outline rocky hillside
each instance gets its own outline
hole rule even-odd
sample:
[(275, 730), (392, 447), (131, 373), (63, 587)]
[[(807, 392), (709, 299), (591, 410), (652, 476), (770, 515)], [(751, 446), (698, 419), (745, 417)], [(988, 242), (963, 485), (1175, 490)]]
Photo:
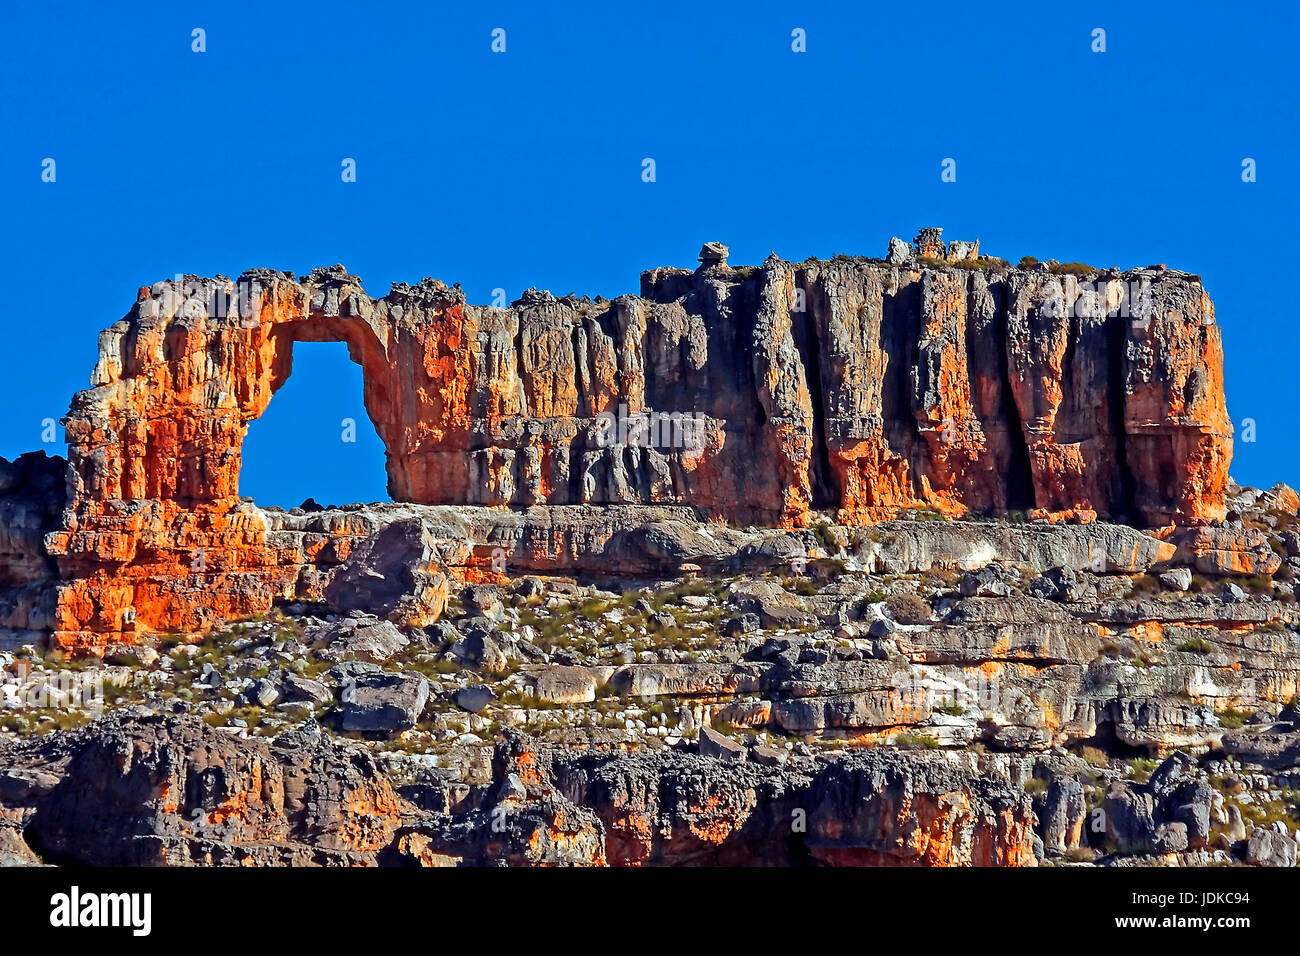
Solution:
[[(269, 615), (206, 633), (113, 644), (73, 668), (56, 646), (27, 643), (3, 653), (0, 843), (10, 858), (93, 863), (712, 863), (926, 865), (1295, 862), (1300, 718), (1294, 707), (1300, 664), (1294, 585), (1300, 562), (1295, 493), (1232, 488), (1230, 522), (1161, 539), (1121, 525), (907, 520), (860, 528), (823, 524), (807, 530), (737, 530), (634, 507), (619, 511), (500, 515), (478, 509), (393, 505), (338, 511), (265, 512), (274, 540), (310, 536), (335, 523), (368, 530), (346, 559), (331, 569), (322, 602), (286, 602)], [(431, 559), (478, 537), (510, 543), (521, 564), (501, 566), (496, 583), (458, 584), (432, 624), (409, 624)]]
[[(640, 296), (590, 301), (531, 292), (508, 308), (477, 307), (433, 281), (371, 300), (341, 267), (302, 278), (267, 272), (143, 288), (129, 316), (104, 334), (93, 387), (72, 401), (68, 461), (34, 454), (0, 464), (0, 862), (108, 865), (1100, 865), (1296, 864), (1299, 826), (1300, 498), (1290, 488), (1242, 489), (1226, 476), (1231, 447), (1213, 310), (1196, 277), (1159, 267), (1120, 273), (1052, 262), (1015, 268), (927, 229), (911, 244), (894, 239), (887, 259), (727, 266), (725, 247), (706, 245), (699, 269), (646, 272)], [(273, 510), (237, 496), (242, 434), (289, 373), (294, 340), (344, 339), (365, 372), (367, 406), (387, 447), (392, 503)]]

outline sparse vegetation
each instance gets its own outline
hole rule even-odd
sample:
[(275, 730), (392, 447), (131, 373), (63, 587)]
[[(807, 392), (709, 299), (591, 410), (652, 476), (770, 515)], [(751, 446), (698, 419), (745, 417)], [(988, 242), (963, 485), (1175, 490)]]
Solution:
[(1090, 276), (1101, 271), (1095, 267), (1081, 262), (1066, 262), (1062, 263), (1058, 263), (1050, 267), (1050, 271), (1054, 274), (1063, 275)]
[(1150, 574), (1142, 573), (1133, 576), (1130, 580), (1130, 595), (1146, 595), (1159, 593), (1162, 589), (1159, 580)]
[(1103, 769), (1110, 767), (1110, 757), (1105, 751), (1095, 746), (1089, 745), (1083, 745), (1079, 752), (1080, 757), (1091, 766)]
[(1126, 770), (1129, 777), (1135, 781), (1141, 783), (1147, 782), (1158, 765), (1157, 761), (1151, 758), (1140, 757), (1131, 761)]
[(1239, 729), (1244, 726), (1251, 715), (1249, 712), (1229, 707), (1217, 713), (1217, 717), (1221, 725), (1227, 729)]
[(929, 603), (914, 593), (906, 592), (902, 592), (891, 595), (886, 602), (886, 606), (895, 620), (905, 624), (920, 624), (928, 621), (932, 613), (932, 609)]

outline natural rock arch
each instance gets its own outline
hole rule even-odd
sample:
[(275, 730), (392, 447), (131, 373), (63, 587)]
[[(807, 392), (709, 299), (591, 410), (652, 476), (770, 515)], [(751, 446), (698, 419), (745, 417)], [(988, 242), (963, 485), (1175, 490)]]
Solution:
[(238, 281), (189, 278), (142, 288), (132, 313), (101, 334), (91, 389), (78, 393), (64, 422), (69, 445), (70, 477), (74, 501), (151, 500), (197, 504), (235, 498), (247, 424), (261, 415), (291, 370), (294, 341), (344, 341), (352, 359), (363, 367), (367, 408), (384, 399), (386, 329), (377, 328), (367, 317), (369, 303), (355, 279), (338, 270), (318, 270), (301, 286), (289, 276), (262, 270), (243, 274)]
[[(1200, 278), (1160, 268), (1100, 274), (1087, 281), (1042, 270), (964, 269), (925, 259), (784, 262), (773, 255), (756, 270), (705, 261), (698, 270), (660, 269), (643, 274), (641, 295), (594, 300), (529, 290), (507, 309), (466, 305), (461, 289), (428, 279), (373, 300), (341, 265), (301, 278), (269, 270), (250, 270), (237, 280), (188, 277), (141, 289), (130, 314), (103, 333), (91, 388), (75, 396), (68, 417), (68, 509), (46, 542), (62, 577), (54, 629), (68, 643), (97, 642), (128, 629), (199, 631), (222, 619), (266, 611), (276, 599), (316, 595), (349, 548), (335, 538), (368, 534), (347, 516), (291, 540), (237, 491), (244, 435), (289, 375), (296, 341), (342, 341), (363, 371), (364, 405), (384, 446), (390, 496), (397, 502), (457, 505), (681, 504), (730, 523), (808, 527), (815, 507), (835, 503), (838, 522), (862, 525), (922, 507), (955, 516), (1019, 506), (1018, 485), (1031, 485), (1035, 512), (1054, 521), (1119, 517), (1154, 526), (1221, 519), (1232, 432), (1223, 402), (1221, 340)], [(697, 441), (689, 445), (626, 438), (624, 417), (690, 416)], [(1123, 290), (1141, 285), (1146, 314), (1125, 313)], [(599, 428), (618, 410), (618, 435)]]

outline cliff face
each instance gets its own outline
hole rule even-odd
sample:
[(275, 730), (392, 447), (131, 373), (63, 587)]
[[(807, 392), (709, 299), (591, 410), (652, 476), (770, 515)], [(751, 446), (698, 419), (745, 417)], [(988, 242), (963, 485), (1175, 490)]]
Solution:
[(153, 715), (131, 719), (109, 718), (63, 742), (63, 748), (35, 745), (4, 754), (11, 767), (40, 768), (48, 789), (40, 795), (41, 821), (27, 831), (30, 840), (52, 859), (91, 866), (290, 865), (356, 865), (372, 862), (400, 825), (404, 803), (369, 754), (343, 751), (314, 727), (283, 736), (272, 745), (216, 732), (197, 721)]
[(262, 513), (237, 496), (243, 435), (290, 373), (294, 341), (344, 341), (364, 372), (364, 403), (386, 448), (389, 493), (400, 502), (501, 506), (638, 503), (685, 504), (726, 523), (803, 527), (822, 509), (848, 524), (868, 523), (921, 507), (951, 515), (1033, 510), (1052, 520), (1114, 519), (1144, 525), (1199, 525), (1222, 518), (1231, 429), (1224, 407), (1220, 334), (1198, 278), (1159, 268), (1078, 276), (979, 265), (963, 242), (959, 264), (945, 260), (942, 243), (890, 258), (791, 263), (771, 257), (758, 269), (733, 270), (715, 255), (697, 270), (659, 269), (643, 275), (641, 295), (594, 301), (530, 291), (507, 309), (467, 305), (460, 290), (429, 279), (373, 300), (340, 265), (299, 279), (259, 269), (233, 280), (189, 278), (142, 288), (129, 314), (102, 334), (91, 388), (76, 395), (67, 418), (69, 499), (62, 525), (46, 539), (63, 580), (53, 630), (66, 635), (152, 629), (188, 631), (267, 609), (318, 555), (286, 552), (272, 543)]
[(0, 794), (0, 832), (20, 830), (5, 816), (26, 818), (21, 837), (51, 861), (91, 866), (536, 865), (556, 866), (732, 865), (1034, 866), (1034, 817), (1029, 798), (999, 779), (921, 755), (880, 752), (766, 768), (753, 764), (727, 764), (696, 755), (563, 750), (511, 732), (493, 749), (490, 769), (476, 786), (450, 786), (445, 778), (413, 787), (395, 787), (375, 757), (332, 739), (315, 725), (268, 740), (239, 738), (189, 717), (109, 717), (88, 728), (0, 750), (11, 782)]

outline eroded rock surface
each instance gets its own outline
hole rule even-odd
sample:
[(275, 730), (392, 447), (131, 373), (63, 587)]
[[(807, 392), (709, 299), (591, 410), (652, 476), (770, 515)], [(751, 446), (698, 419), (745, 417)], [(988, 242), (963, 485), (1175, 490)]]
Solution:
[[(505, 507), (674, 503), (734, 525), (807, 526), (821, 510), (845, 524), (863, 524), (926, 508), (951, 516), (1029, 511), (1055, 521), (1119, 520), (1147, 526), (1200, 525), (1222, 518), (1232, 432), (1223, 401), (1221, 343), (1211, 304), (1197, 277), (1167, 269), (1070, 274), (1010, 268), (967, 243), (942, 244), (926, 231), (901, 262), (853, 258), (795, 263), (772, 257), (756, 268), (735, 269), (713, 255), (695, 270), (659, 269), (643, 274), (640, 295), (594, 300), (530, 291), (506, 309), (469, 305), (460, 289), (429, 279), (373, 299), (341, 265), (303, 276), (255, 269), (235, 279), (186, 277), (141, 288), (129, 313), (102, 334), (91, 388), (76, 395), (68, 415), (68, 509), (46, 543), (62, 577), (52, 627), (69, 645), (93, 645), (131, 630), (192, 631), (264, 611), (295, 588), (301, 565), (317, 559), (279, 549), (263, 515), (237, 494), (243, 435), (290, 374), (294, 341), (344, 341), (363, 370), (365, 405), (385, 446), (390, 493), (398, 502)], [(436, 555), (423, 588), (400, 613), (432, 620), (444, 597)]]
[(671, 754), (627, 759), (616, 752), (571, 753), (512, 735), (498, 746), (482, 781), (471, 786), (437, 783), (394, 787), (368, 754), (333, 742), (314, 727), (266, 741), (241, 738), (190, 719), (149, 716), (103, 720), (84, 730), (0, 753), (9, 780), (21, 773), (45, 778), (41, 787), (0, 788), (0, 813), (26, 812), (23, 827), (0, 827), (18, 855), (86, 865), (531, 865), (792, 865), (809, 863), (895, 865), (1033, 865), (1033, 819), (1028, 798), (998, 782), (919, 755), (877, 753), (803, 762), (797, 767), (724, 766), (712, 758)]
[(178, 865), (346, 865), (373, 861), (377, 851), (387, 844), (400, 821), (404, 803), (368, 755), (340, 751), (313, 726), (270, 740), (245, 739), (215, 730), (194, 719), (120, 715), (102, 720), (84, 730), (3, 753), (4, 765), (34, 768), (58, 781), (26, 796), (36, 807), (25, 829), (26, 841), (51, 861), (103, 866)]

